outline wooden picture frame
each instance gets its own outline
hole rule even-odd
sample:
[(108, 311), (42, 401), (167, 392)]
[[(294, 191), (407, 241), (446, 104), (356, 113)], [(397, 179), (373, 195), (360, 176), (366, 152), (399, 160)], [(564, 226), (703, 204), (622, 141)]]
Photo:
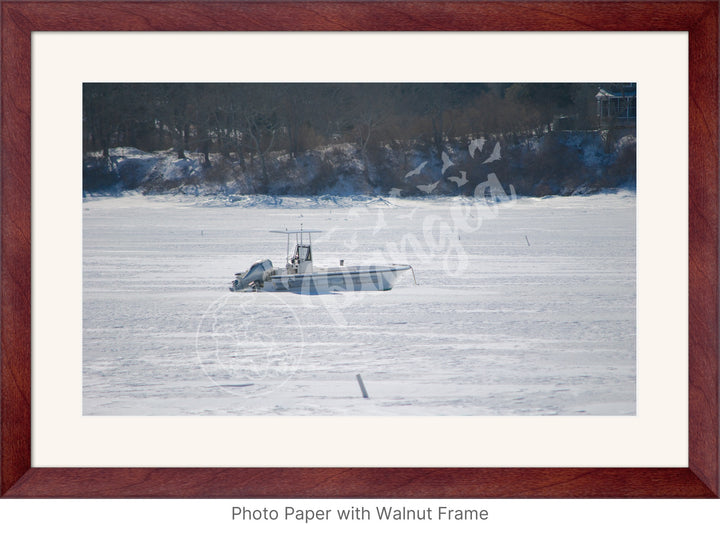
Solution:
[[(0, 380), (0, 495), (5, 497), (326, 498), (444, 498), (509, 497), (586, 498), (613, 497), (718, 497), (720, 492), (718, 386), (718, 76), (718, 2), (710, 2), (338, 2), (2, 2), (2, 153), (1, 168), (2, 276)], [(666, 31), (689, 32), (689, 459), (687, 468), (104, 468), (32, 468), (31, 463), (31, 323), (30, 319), (31, 205), (30, 151), (31, 143), (30, 87), (31, 71), (30, 32), (39, 31), (260, 31)]]

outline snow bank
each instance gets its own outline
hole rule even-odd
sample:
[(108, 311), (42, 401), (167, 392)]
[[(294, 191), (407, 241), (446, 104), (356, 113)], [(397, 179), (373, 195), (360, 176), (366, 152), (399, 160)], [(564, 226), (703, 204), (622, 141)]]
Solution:
[(318, 196), (391, 195), (395, 197), (418, 196), (472, 196), (477, 185), (494, 172), (504, 183), (513, 184), (518, 195), (535, 196), (584, 194), (620, 187), (633, 187), (635, 182), (635, 135), (625, 135), (614, 141), (607, 133), (570, 131), (541, 134), (513, 135), (446, 140), (439, 155), (435, 146), (418, 141), (384, 143), (361, 151), (355, 144), (345, 143), (325, 146), (293, 155), (282, 152), (238, 159), (211, 154), (207, 163), (203, 154), (186, 152), (186, 158), (178, 158), (175, 150), (145, 153), (133, 147), (113, 148), (106, 160), (98, 154), (87, 155), (84, 162), (83, 185), (85, 193), (117, 194), (122, 191), (135, 190), (143, 193), (221, 197), (220, 202), (235, 202), (234, 197), (249, 195), (292, 196)]

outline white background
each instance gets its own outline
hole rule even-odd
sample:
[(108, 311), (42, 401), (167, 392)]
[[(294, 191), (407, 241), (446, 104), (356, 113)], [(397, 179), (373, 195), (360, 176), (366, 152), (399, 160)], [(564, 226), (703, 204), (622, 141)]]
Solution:
[(712, 534), (720, 523), (720, 503), (716, 500), (503, 500), (433, 501), (423, 500), (391, 502), (387, 500), (365, 501), (364, 505), (369, 508), (389, 505), (422, 508), (444, 504), (450, 507), (488, 509), (489, 516), (487, 521), (446, 522), (387, 522), (371, 521), (343, 522), (335, 520), (305, 524), (297, 521), (254, 522), (232, 521), (232, 506), (253, 508), (274, 507), (283, 510), (286, 505), (302, 508), (330, 508), (362, 505), (362, 501), (339, 501), (317, 500), (308, 501), (248, 500), (3, 500), (0, 504), (0, 519), (5, 533), (47, 534), (68, 533), (115, 535), (165, 533), (176, 535), (275, 534), (320, 534), (412, 533), (418, 535), (444, 533), (486, 535), (539, 533), (543, 534), (594, 535), (646, 533), (656, 535), (687, 533), (692, 534)]
[[(643, 227), (646, 214), (661, 221), (672, 216), (660, 241), (680, 249), (680, 264), (673, 273), (682, 277), (687, 253), (683, 254), (686, 213), (686, 154), (679, 146), (677, 134), (686, 135), (686, 108), (678, 109), (679, 123), (675, 128), (653, 128), (651, 109), (662, 101), (661, 94), (686, 95), (687, 41), (685, 34), (587, 34), (500, 34), (431, 36), (448, 40), (424, 49), (420, 41), (399, 44), (397, 35), (351, 35), (360, 40), (345, 47), (327, 43), (327, 34), (305, 35), (309, 49), (299, 50), (293, 35), (254, 34), (253, 39), (267, 39), (251, 46), (233, 41), (244, 36), (214, 35), (220, 42), (201, 44), (206, 35), (138, 34), (45, 34), (45, 51), (59, 53), (40, 69), (37, 54), (33, 60), (33, 123), (33, 143), (39, 142), (58, 125), (75, 127), (75, 136), (68, 136), (67, 145), (33, 160), (34, 180), (33, 214), (47, 216), (76, 206), (74, 225), (81, 223), (80, 191), (71, 189), (66, 203), (62, 197), (37, 199), (36, 180), (61, 175), (80, 184), (80, 81), (226, 81), (390, 80), (503, 81), (638, 81), (640, 122), (638, 152), (639, 172), (638, 205), (639, 271), (645, 244), (652, 248), (652, 224)], [(374, 530), (436, 533), (440, 529), (461, 533), (528, 533), (595, 533), (643, 531), (666, 533), (707, 531), (720, 520), (720, 507), (716, 501), (679, 501), (481, 500), (464, 506), (489, 509), (489, 521), (448, 524), (413, 522), (399, 524), (361, 523), (243, 523), (231, 520), (232, 505), (284, 507), (286, 502), (223, 500), (168, 501), (164, 500), (45, 500), (0, 501), (0, 519), (10, 532), (47, 533), (71, 531), (78, 533), (108, 533), (147, 532), (148, 524), (172, 533), (268, 533), (285, 532), (330, 533)], [(685, 356), (670, 348), (643, 347), (640, 325), (638, 350), (666, 356), (666, 370), (651, 369), (653, 362), (640, 360), (639, 420), (646, 415), (671, 418), (676, 435), (663, 465), (685, 465), (683, 446), (687, 435), (680, 417), (687, 387)], [(36, 430), (37, 414), (33, 412), (33, 465), (51, 464), (56, 450), (52, 432)], [(687, 326), (682, 290), (686, 291), (686, 278), (664, 295), (678, 305), (681, 317), (675, 316), (675, 348), (687, 348), (686, 333), (676, 325)], [(68, 261), (69, 302), (78, 304), (80, 264), (78, 259)], [(231, 51), (265, 46), (272, 57), (265, 57), (265, 75), (253, 74), (251, 60), (257, 55)], [(69, 382), (77, 398), (59, 402), (60, 408), (79, 411), (80, 377), (71, 367)], [(652, 276), (638, 280), (638, 306), (643, 307), (643, 296), (652, 299)], [(33, 338), (33, 394), (53, 392), (36, 384), (37, 352), (43, 351)], [(651, 448), (641, 446), (647, 457), (626, 459), (627, 464), (639, 466), (656, 454), (659, 443), (656, 439)], [(63, 356), (78, 357), (79, 338), (63, 343)], [(313, 502), (306, 505), (312, 508), (349, 506), (356, 502)], [(37, 438), (48, 437), (46, 463), (36, 463), (36, 456), (43, 444)], [(36, 228), (40, 221), (33, 219), (33, 262), (38, 260)], [(666, 386), (664, 399), (657, 398), (652, 384)], [(229, 50), (226, 61), (221, 62), (207, 47), (212, 51)], [(325, 66), (325, 77), (311, 74), (314, 65)], [(658, 64), (666, 74), (643, 72)], [(53, 95), (43, 104), (37, 97), (49, 92)], [(663, 209), (658, 213), (650, 213), (658, 201)], [(39, 52), (37, 34), (33, 42), (33, 53)], [(50, 249), (50, 256), (66, 250), (67, 242), (61, 250)], [(671, 144), (663, 132), (674, 132)], [(33, 313), (44, 307), (33, 301)], [(428, 507), (424, 501), (405, 505)], [(101, 452), (115, 458), (117, 451)], [(54, 117), (55, 110), (68, 116)], [(66, 213), (61, 219), (73, 223)], [(651, 335), (643, 343), (653, 344)], [(34, 409), (41, 400), (33, 398)]]

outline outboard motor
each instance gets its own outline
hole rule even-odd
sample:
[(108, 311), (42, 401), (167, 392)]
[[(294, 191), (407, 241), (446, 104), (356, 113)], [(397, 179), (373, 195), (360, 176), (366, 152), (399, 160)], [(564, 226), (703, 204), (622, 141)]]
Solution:
[(272, 263), (269, 259), (266, 259), (253, 263), (247, 272), (236, 273), (236, 279), (232, 281), (231, 291), (240, 291), (244, 289), (252, 287), (253, 289), (261, 288), (265, 279), (266, 272), (271, 271), (273, 267)]

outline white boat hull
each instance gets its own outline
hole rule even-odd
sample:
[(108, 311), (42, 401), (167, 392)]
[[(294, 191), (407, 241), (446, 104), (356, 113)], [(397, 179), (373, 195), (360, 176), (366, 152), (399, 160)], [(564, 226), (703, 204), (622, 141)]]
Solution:
[(391, 266), (346, 266), (342, 267), (316, 270), (310, 273), (296, 274), (282, 274), (274, 275), (265, 283), (263, 289), (273, 291), (290, 291), (300, 293), (320, 293), (330, 291), (386, 291), (391, 289), (399, 273), (410, 269), (409, 265), (395, 265)]

